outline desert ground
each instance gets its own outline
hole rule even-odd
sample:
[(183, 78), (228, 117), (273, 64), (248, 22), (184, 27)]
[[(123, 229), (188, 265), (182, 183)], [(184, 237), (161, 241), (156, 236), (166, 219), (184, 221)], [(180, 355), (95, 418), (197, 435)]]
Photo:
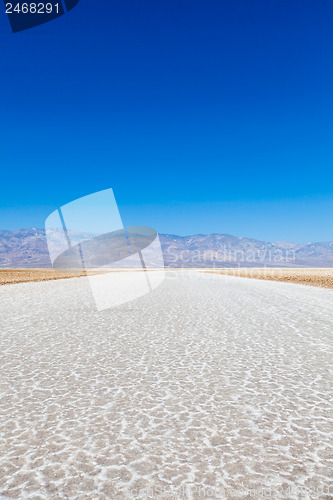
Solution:
[(78, 271), (72, 272), (60, 272), (54, 269), (0, 269), (0, 285), (14, 284), (17, 283), (34, 282), (56, 280), (82, 276), (86, 276), (85, 272)]
[(44, 282), (12, 284), (0, 287), (1, 314), (0, 359), (1, 364), (0, 449), (0, 497), (14, 499), (127, 499), (232, 499), (236, 498), (315, 499), (331, 499), (333, 494), (332, 346), (333, 330), (333, 295), (331, 290), (272, 281), (256, 280), (191, 271), (169, 271), (163, 284), (145, 296), (115, 308), (97, 312), (86, 277)]
[[(247, 278), (278, 281), (301, 284), (326, 288), (333, 288), (333, 268), (228, 268), (214, 269), (204, 268), (200, 271)], [(105, 272), (105, 270), (91, 270), (87, 272), (78, 270), (65, 271), (61, 271), (53, 269), (0, 269), (0, 285), (30, 282), (46, 281), (85, 276), (88, 274), (99, 274)], [(118, 269), (113, 269), (114, 272), (125, 271)]]
[[(111, 271), (114, 272), (127, 272), (127, 269), (119, 270), (121, 269), (105, 269), (77, 270), (67, 270), (45, 269), (38, 268), (40, 269), (0, 269), (0, 285), (34, 282), (44, 281), (48, 281), (78, 277), (88, 276), (107, 273)], [(131, 272), (137, 271), (139, 270), (131, 270)]]
[(205, 272), (210, 272), (227, 275), (247, 278), (278, 281), (328, 288), (333, 288), (333, 268), (236, 268), (225, 268), (223, 269), (213, 269), (215, 270), (206, 269)]
[[(0, 286), (3, 285), (33, 282), (58, 280), (63, 279), (67, 279), (75, 277), (82, 277), (103, 274), (114, 272), (142, 272), (142, 268), (138, 269), (120, 268), (99, 268), (83, 270), (71, 269), (67, 270), (47, 269), (0, 269)], [(154, 271), (159, 269), (153, 269)]]

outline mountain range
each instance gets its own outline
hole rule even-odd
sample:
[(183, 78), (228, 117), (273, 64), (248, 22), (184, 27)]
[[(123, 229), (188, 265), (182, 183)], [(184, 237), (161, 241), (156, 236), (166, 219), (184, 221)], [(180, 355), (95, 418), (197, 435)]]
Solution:
[[(255, 239), (239, 237), (226, 234), (199, 234), (188, 236), (181, 236), (169, 234), (161, 234), (159, 235), (166, 267), (238, 267), (333, 267), (333, 242), (323, 242), (300, 244), (279, 241), (272, 243)], [(0, 268), (46, 268), (51, 266), (44, 229), (29, 228), (15, 231), (0, 230)]]

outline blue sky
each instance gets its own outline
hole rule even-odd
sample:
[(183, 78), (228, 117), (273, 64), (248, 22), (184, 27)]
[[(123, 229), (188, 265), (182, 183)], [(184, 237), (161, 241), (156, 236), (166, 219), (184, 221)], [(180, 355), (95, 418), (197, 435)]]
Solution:
[(47, 216), (57, 207), (93, 192), (112, 187), (125, 224), (151, 225), (161, 232), (180, 234), (219, 232), (270, 240), (312, 241), (333, 240), (333, 34), (332, 27), (333, 5), (332, 1), (288, 0), (159, 0), (104, 2), (82, 0), (70, 13), (45, 25), (13, 35), (3, 10), (0, 14), (0, 61), (1, 67), (0, 148), (1, 179), (0, 228), (42, 227)]

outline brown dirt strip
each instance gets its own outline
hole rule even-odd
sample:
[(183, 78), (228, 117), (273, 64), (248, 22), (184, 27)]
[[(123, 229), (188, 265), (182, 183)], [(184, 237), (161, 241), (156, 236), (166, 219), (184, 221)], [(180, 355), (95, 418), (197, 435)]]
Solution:
[(271, 268), (229, 268), (225, 269), (205, 270), (204, 272), (220, 274), (254, 279), (269, 280), (294, 283), (325, 288), (333, 289), (333, 268)]
[[(290, 268), (242, 268), (206, 269), (199, 269), (203, 272), (221, 274), (247, 278), (288, 282), (333, 289), (333, 268), (304, 268), (300, 269)], [(48, 281), (52, 280), (65, 279), (76, 277), (86, 276), (86, 272), (79, 270), (59, 271), (52, 269), (0, 269), (0, 285), (30, 282)], [(103, 271), (95, 270), (93, 274), (97, 274), (110, 271)], [(113, 271), (120, 271), (114, 269)]]
[(30, 282), (47, 281), (51, 280), (64, 279), (68, 278), (85, 276), (87, 273), (80, 271), (59, 272), (53, 269), (2, 269), (0, 272), (0, 285)]
[(54, 269), (0, 269), (0, 286), (2, 285), (32, 282), (48, 281), (52, 280), (67, 279), (75, 277), (81, 277), (89, 275), (93, 275), (107, 273), (111, 271), (114, 272), (122, 272), (131, 271), (142, 272), (142, 269), (117, 269), (111, 268), (109, 269), (97, 269), (86, 271), (78, 270), (58, 271)]

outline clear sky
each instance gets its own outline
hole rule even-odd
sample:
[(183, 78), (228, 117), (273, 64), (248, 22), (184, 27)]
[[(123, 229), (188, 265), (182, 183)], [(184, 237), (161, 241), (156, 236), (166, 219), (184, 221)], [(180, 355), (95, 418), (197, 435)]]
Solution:
[(0, 143), (1, 183), (0, 228), (42, 227), (47, 216), (57, 207), (93, 192), (112, 187), (125, 224), (153, 225), (159, 232), (182, 234), (218, 232), (269, 240), (316, 241), (333, 239), (333, 2), (329, 0), (127, 0), (111, 1), (81, 0), (73, 10), (61, 18), (28, 31), (12, 34), (3, 6), (0, 15)]

